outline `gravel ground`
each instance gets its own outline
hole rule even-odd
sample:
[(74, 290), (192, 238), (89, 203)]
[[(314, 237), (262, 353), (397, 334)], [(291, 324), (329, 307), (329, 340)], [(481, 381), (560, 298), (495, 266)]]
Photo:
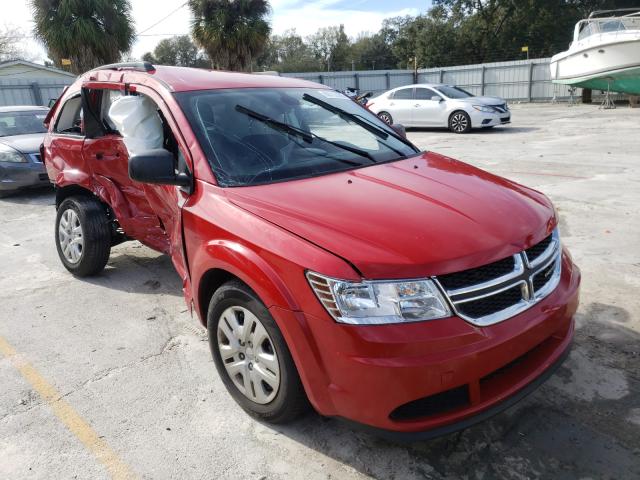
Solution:
[(88, 280), (73, 279), (59, 263), (53, 242), (54, 196), (50, 191), (27, 192), (0, 201), (0, 478), (15, 479), (65, 478), (94, 479), (117, 477), (200, 479), (352, 479), (367, 478), (398, 479), (529, 479), (640, 478), (640, 172), (638, 142), (640, 111), (625, 108), (603, 111), (594, 106), (515, 105), (512, 126), (460, 136), (439, 130), (412, 130), (408, 136), (419, 146), (457, 158), (538, 189), (551, 197), (561, 214), (561, 234), (584, 275), (574, 348), (568, 361), (544, 386), (515, 407), (471, 429), (432, 441), (409, 445), (392, 444), (355, 430), (338, 421), (311, 414), (291, 426), (275, 428), (252, 421), (233, 403), (216, 375), (202, 327), (185, 311), (180, 282), (168, 259), (132, 241), (114, 248), (108, 268), (101, 276)]

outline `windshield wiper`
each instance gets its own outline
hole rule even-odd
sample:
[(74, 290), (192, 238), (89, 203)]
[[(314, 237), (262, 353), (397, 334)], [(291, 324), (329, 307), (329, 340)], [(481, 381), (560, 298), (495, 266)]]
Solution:
[[(308, 143), (310, 143), (315, 139), (332, 145), (368, 159), (373, 163), (377, 163), (376, 159), (368, 152), (359, 148), (350, 146), (327, 139), (312, 132), (305, 131), (297, 127), (274, 119), (260, 113), (238, 104), (235, 109), (239, 112), (249, 116), (277, 130), (292, 134), (300, 137)], [(342, 162), (357, 165), (354, 162), (343, 159), (336, 159)]]
[(311, 143), (313, 139), (311, 132), (306, 132), (298, 128), (271, 118), (260, 113), (238, 104), (234, 108), (239, 112), (249, 116), (277, 130), (292, 134), (303, 138), (307, 143)]
[[(395, 138), (408, 146), (415, 151), (415, 147), (406, 139), (394, 131), (387, 131), (377, 126), (360, 114), (352, 113), (342, 109), (311, 95), (304, 93), (303, 99), (319, 106), (329, 111), (342, 117), (350, 119), (375, 135), (385, 140), (391, 135)], [(406, 155), (386, 144), (385, 145), (396, 153), (404, 157)]]

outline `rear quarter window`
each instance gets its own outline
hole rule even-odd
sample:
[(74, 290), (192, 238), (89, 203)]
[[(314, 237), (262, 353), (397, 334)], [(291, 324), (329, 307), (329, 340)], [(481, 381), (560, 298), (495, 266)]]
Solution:
[(77, 95), (66, 101), (62, 107), (56, 122), (54, 130), (56, 133), (71, 134), (76, 134), (78, 135), (82, 134), (82, 104), (80, 95)]

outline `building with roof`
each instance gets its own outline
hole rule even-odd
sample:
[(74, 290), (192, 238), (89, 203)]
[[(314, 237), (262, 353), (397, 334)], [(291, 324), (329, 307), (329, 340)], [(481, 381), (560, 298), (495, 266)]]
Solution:
[(46, 66), (23, 60), (12, 60), (0, 62), (0, 106), (23, 105), (48, 105), (51, 99), (57, 98), (65, 86), (70, 85), (77, 78), (74, 74), (55, 68)]

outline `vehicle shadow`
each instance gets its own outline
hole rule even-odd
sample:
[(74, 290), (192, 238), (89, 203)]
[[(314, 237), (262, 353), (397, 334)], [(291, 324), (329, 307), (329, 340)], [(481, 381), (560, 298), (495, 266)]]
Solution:
[[(525, 133), (534, 132), (541, 129), (538, 127), (514, 127), (506, 125), (508, 126), (497, 126), (493, 128), (482, 128), (474, 129), (464, 135), (464, 136), (481, 134), (479, 135), (504, 134)], [(451, 133), (451, 135), (456, 135), (455, 133), (451, 132), (446, 128), (430, 127), (406, 127), (407, 132), (418, 132)]]
[(591, 304), (577, 320), (582, 327), (576, 332), (574, 349), (568, 360), (546, 384), (521, 402), (489, 420), (457, 433), (429, 441), (410, 444), (394, 443), (355, 428), (341, 421), (310, 414), (295, 424), (275, 427), (265, 424), (264, 428), (276, 434), (284, 435), (364, 474), (376, 478), (428, 478), (433, 479), (456, 478), (639, 478), (640, 412), (634, 392), (640, 391), (640, 379), (628, 374), (640, 371), (640, 359), (636, 352), (640, 334), (623, 325), (630, 314), (614, 305)]
[(52, 187), (45, 186), (36, 188), (21, 190), (11, 194), (11, 195), (4, 197), (0, 197), (0, 203), (19, 205), (55, 205), (55, 193)]
[(156, 252), (134, 241), (114, 247), (106, 267), (99, 275), (92, 277), (79, 278), (80, 281), (107, 288), (126, 292), (144, 294), (160, 294), (178, 297), (182, 297), (182, 283), (172, 264), (170, 257)]

